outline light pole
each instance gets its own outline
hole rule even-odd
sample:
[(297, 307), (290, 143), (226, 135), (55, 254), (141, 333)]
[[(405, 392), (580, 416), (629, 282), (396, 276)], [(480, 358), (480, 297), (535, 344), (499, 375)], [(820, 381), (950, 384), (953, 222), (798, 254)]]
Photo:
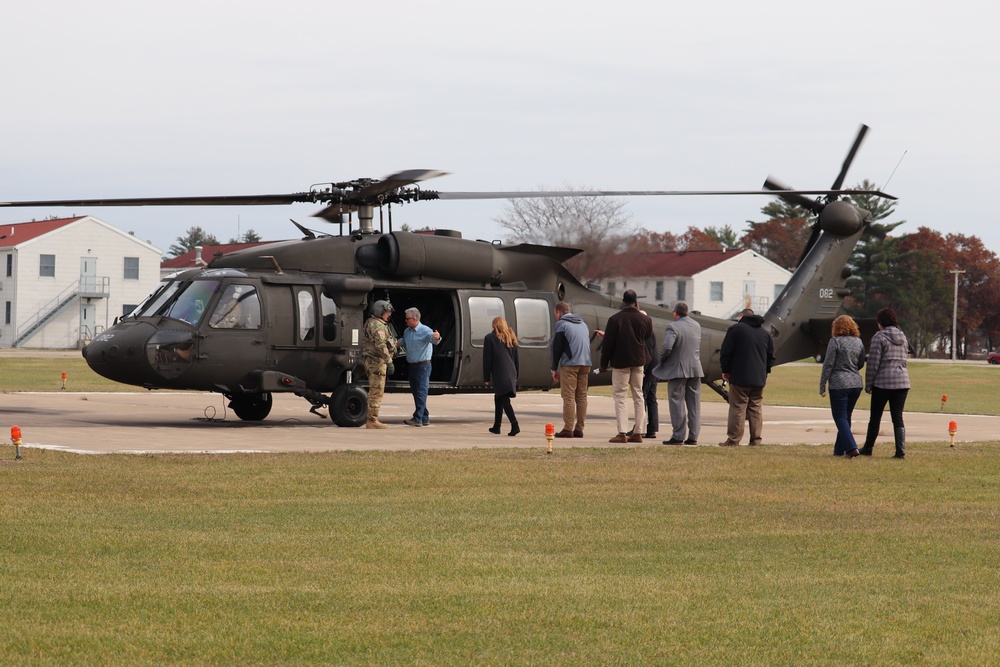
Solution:
[(952, 342), (951, 356), (952, 362), (956, 360), (957, 321), (958, 280), (959, 274), (963, 274), (967, 271), (954, 269), (950, 272), (954, 274), (954, 288), (953, 311)]

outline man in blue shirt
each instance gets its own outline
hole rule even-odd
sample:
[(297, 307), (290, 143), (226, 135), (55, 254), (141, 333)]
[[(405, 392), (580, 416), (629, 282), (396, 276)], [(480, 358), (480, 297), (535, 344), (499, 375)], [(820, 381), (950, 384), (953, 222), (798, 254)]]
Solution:
[(420, 322), (421, 313), (417, 308), (412, 307), (405, 310), (405, 322), (407, 327), (402, 335), (402, 339), (406, 352), (406, 359), (408, 363), (408, 376), (410, 388), (414, 398), (415, 408), (412, 419), (403, 420), (405, 424), (412, 426), (429, 426), (429, 413), (426, 406), (431, 370), (432, 346), (439, 344), (441, 337), (438, 331), (434, 330)]

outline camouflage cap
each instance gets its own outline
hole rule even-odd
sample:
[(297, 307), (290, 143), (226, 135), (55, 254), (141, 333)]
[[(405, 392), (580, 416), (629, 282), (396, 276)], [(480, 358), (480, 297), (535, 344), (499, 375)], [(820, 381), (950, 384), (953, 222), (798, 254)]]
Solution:
[(378, 300), (373, 303), (371, 310), (372, 315), (376, 317), (381, 317), (386, 312), (395, 312), (390, 302), (386, 300)]

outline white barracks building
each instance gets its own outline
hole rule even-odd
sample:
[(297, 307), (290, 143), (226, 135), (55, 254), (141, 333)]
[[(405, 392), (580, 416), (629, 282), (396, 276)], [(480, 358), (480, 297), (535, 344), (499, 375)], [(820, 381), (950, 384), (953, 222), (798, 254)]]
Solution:
[(0, 224), (0, 347), (67, 349), (80, 347), (114, 323), (115, 319), (131, 311), (158, 284), (161, 253), (159, 249), (92, 216), (83, 216), (12, 224)]

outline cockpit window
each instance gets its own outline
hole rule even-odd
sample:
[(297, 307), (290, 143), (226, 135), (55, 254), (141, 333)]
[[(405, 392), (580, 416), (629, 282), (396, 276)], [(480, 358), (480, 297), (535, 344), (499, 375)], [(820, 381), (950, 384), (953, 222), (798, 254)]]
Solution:
[(323, 328), (323, 339), (328, 342), (335, 341), (337, 337), (337, 307), (335, 302), (325, 295), (321, 295), (320, 300), (322, 314)]
[(188, 284), (169, 307), (168, 311), (163, 314), (169, 317), (180, 320), (196, 327), (201, 318), (209, 301), (219, 285), (219, 280), (198, 280)]
[(155, 316), (161, 309), (177, 291), (181, 284), (173, 281), (163, 281), (158, 286), (129, 316)]
[(223, 295), (213, 312), (209, 320), (209, 325), (213, 328), (240, 329), (259, 329), (261, 325), (261, 312), (260, 303), (256, 289), (250, 285), (232, 284), (227, 286)]

